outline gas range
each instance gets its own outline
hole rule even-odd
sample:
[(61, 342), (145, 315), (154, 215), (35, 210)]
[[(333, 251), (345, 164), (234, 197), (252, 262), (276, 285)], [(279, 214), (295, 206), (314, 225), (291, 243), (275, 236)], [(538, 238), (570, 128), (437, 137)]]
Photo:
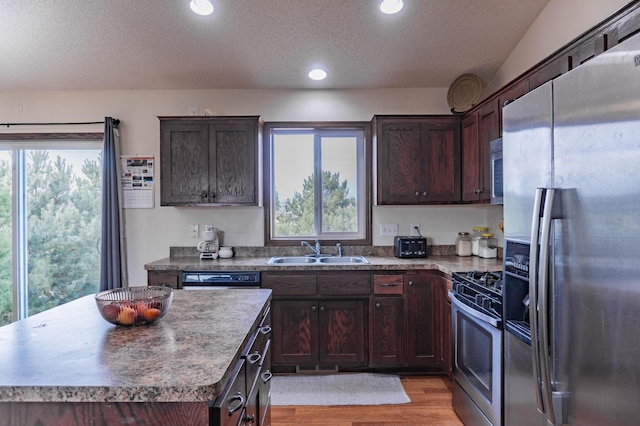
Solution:
[(495, 319), (501, 328), (502, 320), (502, 290), (503, 280), (502, 271), (472, 271), (464, 273), (452, 273), (452, 285), (454, 294), (457, 299), (476, 310), (485, 314)]

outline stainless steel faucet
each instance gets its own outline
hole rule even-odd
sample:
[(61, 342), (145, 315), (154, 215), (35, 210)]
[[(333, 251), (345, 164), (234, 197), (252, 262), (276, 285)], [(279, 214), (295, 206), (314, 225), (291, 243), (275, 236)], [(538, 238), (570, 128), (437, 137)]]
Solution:
[(301, 241), (301, 246), (305, 246), (309, 248), (310, 250), (314, 252), (315, 256), (319, 256), (321, 252), (321, 246), (319, 241), (317, 240), (315, 240), (315, 248), (305, 241)]
[(338, 242), (337, 244), (336, 242), (337, 252), (338, 257), (342, 257), (342, 246), (340, 242)]

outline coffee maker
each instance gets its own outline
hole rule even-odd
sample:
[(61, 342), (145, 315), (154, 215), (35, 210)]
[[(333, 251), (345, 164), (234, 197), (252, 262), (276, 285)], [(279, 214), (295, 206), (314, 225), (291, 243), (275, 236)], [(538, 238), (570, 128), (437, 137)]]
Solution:
[(217, 259), (218, 255), (219, 245), (218, 229), (210, 225), (205, 225), (205, 229), (202, 233), (204, 240), (199, 242), (197, 246), (197, 250), (201, 253), (200, 255), (200, 259)]

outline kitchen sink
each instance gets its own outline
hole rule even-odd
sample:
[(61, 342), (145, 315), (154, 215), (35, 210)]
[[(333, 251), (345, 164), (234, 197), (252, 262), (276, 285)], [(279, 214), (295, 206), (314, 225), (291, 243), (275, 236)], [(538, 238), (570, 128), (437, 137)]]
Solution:
[(269, 259), (268, 264), (311, 264), (316, 262), (316, 258), (301, 256), (285, 256), (281, 257), (273, 257)]
[(317, 257), (303, 256), (279, 256), (277, 257), (273, 257), (268, 260), (267, 264), (276, 265), (281, 265), (285, 264), (290, 265), (301, 265), (322, 264), (326, 265), (355, 264), (368, 264), (369, 262), (362, 256), (343, 256), (339, 257), (331, 256), (321, 256)]
[(330, 257), (322, 258), (318, 259), (318, 262), (324, 264), (347, 264), (351, 263), (356, 264), (363, 264), (370, 263), (364, 257), (360, 256), (344, 256), (342, 257)]

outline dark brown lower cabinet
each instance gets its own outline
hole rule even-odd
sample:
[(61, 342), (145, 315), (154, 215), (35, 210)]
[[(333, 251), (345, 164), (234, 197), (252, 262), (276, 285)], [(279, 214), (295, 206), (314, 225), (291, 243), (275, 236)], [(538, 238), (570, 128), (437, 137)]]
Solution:
[(371, 316), (371, 348), (370, 367), (393, 367), (403, 365), (405, 356), (404, 317), (404, 298), (401, 296), (377, 296), (372, 299)]
[[(443, 281), (436, 272), (430, 272), (412, 273), (401, 276), (403, 290), (397, 294), (375, 295), (372, 300), (370, 320), (370, 351), (371, 355), (370, 368), (423, 368), (433, 372), (444, 369), (444, 352), (442, 334), (442, 313)], [(378, 290), (378, 282), (390, 285), (398, 280), (398, 275), (375, 275), (374, 280), (374, 291)]]
[(278, 300), (272, 302), (274, 331), (273, 336), (273, 364), (306, 367), (317, 366), (324, 368), (335, 366), (348, 366), (365, 365), (367, 360), (365, 329), (366, 299), (344, 300), (312, 300)]
[(442, 322), (441, 301), (444, 296), (441, 278), (434, 272), (419, 274), (406, 274), (404, 278), (405, 282), (405, 288), (407, 340), (407, 354), (406, 365), (413, 367), (444, 367), (441, 320)]

